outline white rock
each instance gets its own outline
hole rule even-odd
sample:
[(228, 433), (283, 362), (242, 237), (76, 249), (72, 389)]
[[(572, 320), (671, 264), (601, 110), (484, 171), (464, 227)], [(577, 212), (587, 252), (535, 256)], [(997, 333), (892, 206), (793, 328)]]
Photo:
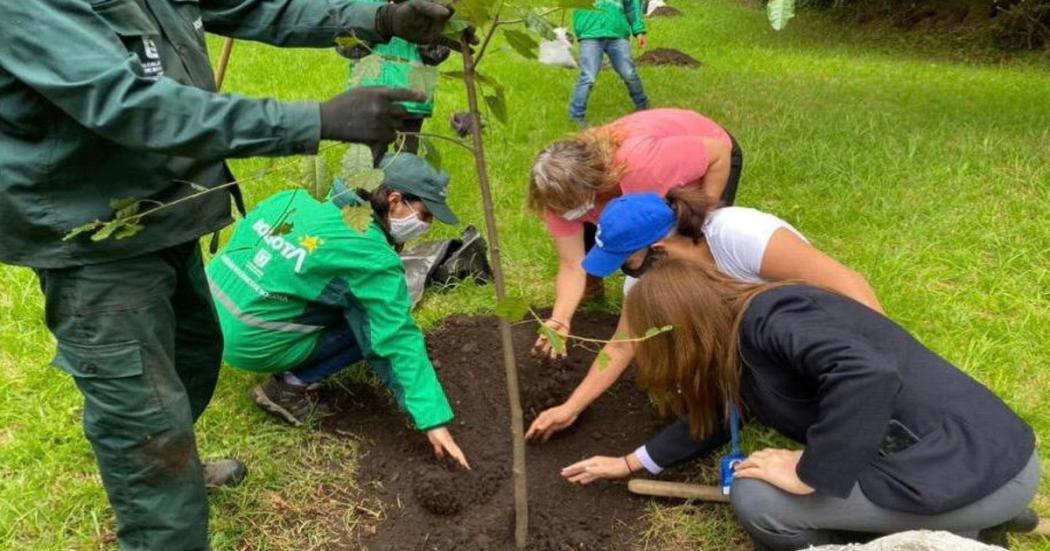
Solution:
[(958, 536), (948, 532), (940, 531), (917, 530), (897, 533), (874, 540), (866, 544), (833, 545), (810, 547), (809, 550), (830, 551), (1002, 551), (1001, 547), (988, 545)]

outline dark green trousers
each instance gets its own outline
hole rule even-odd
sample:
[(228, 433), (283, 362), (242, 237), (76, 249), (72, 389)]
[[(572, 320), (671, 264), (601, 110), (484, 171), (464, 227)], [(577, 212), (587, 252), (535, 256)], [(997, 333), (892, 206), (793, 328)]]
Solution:
[(37, 271), (45, 297), (46, 323), (58, 342), (54, 365), (72, 376), (84, 398), (84, 432), (93, 447), (107, 494), (118, 519), (117, 537), (123, 550), (208, 550), (207, 529), (208, 509), (201, 464), (192, 427), (211, 399), (216, 383), (222, 356), (222, 336), (206, 280), (199, 246), (195, 241), (147, 255), (109, 263)]

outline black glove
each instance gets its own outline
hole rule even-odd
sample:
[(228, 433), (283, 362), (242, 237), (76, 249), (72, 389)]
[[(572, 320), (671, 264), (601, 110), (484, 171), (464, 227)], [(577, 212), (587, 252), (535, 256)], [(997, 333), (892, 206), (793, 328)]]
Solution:
[[(470, 112), (458, 112), (451, 115), (449, 121), (450, 125), (459, 137), (465, 137), (472, 132), (474, 122), (474, 118)], [(481, 128), (484, 128), (484, 124), (482, 121)]]
[(416, 47), (421, 58), (421, 62), (425, 65), (432, 66), (437, 66), (447, 60), (451, 53), (451, 48), (443, 45), (422, 45)]
[[(419, 45), (437, 44), (447, 46), (458, 51), (460, 47), (458, 42), (443, 36), (444, 27), (454, 12), (450, 7), (427, 0), (394, 0), (393, 3), (383, 5), (377, 10), (375, 31), (386, 41), (395, 36)], [(472, 29), (468, 29), (469, 43), (476, 43), (477, 39), (473, 37)]]
[(445, 25), (452, 15), (452, 10), (441, 4), (427, 0), (408, 0), (408, 1), (386, 4), (379, 8), (376, 15), (376, 31), (385, 41), (395, 36), (416, 44), (432, 44), (440, 40)]
[(401, 129), (403, 120), (410, 117), (404, 107), (396, 102), (409, 101), (425, 101), (425, 96), (412, 90), (381, 87), (360, 87), (348, 91), (320, 104), (321, 126), (321, 139), (368, 144), (374, 151), (383, 150), (396, 139), (396, 132)]

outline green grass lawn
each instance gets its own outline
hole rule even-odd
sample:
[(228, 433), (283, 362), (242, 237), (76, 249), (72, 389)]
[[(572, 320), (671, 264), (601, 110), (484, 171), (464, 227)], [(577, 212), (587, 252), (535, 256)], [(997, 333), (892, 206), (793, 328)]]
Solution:
[[(805, 12), (780, 35), (770, 30), (762, 12), (727, 0), (678, 2), (686, 17), (650, 20), (652, 47), (676, 47), (703, 61), (701, 70), (642, 67), (642, 77), (654, 105), (693, 108), (723, 123), (741, 142), (747, 160), (738, 203), (771, 211), (792, 222), (821, 248), (868, 275), (888, 313), (930, 346), (995, 390), (1037, 430), (1043, 456), (1050, 456), (1050, 229), (1047, 222), (1050, 209), (1050, 73), (1045, 54), (994, 64), (969, 62), (957, 52), (930, 49), (906, 38), (867, 31), (851, 37), (849, 30)], [(48, 365), (54, 344), (43, 325), (40, 292), (30, 270), (0, 266), (0, 549), (106, 548), (113, 545), (113, 523), (88, 444), (80, 433), (80, 397), (69, 377)], [(258, 377), (228, 369), (197, 432), (203, 456), (236, 456), (248, 461), (252, 475), (242, 487), (212, 494), (212, 542), (217, 549), (323, 549), (332, 538), (345, 538), (358, 513), (352, 487), (356, 445), (352, 438), (284, 428), (266, 420), (250, 403), (245, 393)], [(512, 120), (507, 126), (491, 124), (486, 133), (510, 288), (540, 305), (551, 302), (555, 260), (546, 232), (523, 204), (530, 160), (541, 147), (575, 129), (567, 120), (567, 103), (576, 73), (521, 60), (502, 46), (484, 62), (483, 70), (506, 84)], [(238, 43), (226, 85), (229, 92), (286, 99), (325, 99), (344, 88), (346, 63), (331, 51), (284, 50)], [(738, 548), (742, 539), (727, 509), (706, 505), (670, 507), (653, 505), (652, 548)], [(442, 154), (453, 179), (452, 202), (465, 224), (483, 222), (471, 160), (455, 147), (445, 147)], [(426, 299), (418, 312), (425, 326), (452, 312), (484, 312), (493, 306), (491, 287), (468, 287)], [(629, 112), (627, 93), (611, 71), (604, 72), (592, 96), (590, 118), (600, 123)], [(437, 114), (427, 130), (448, 134), (447, 115), (465, 108), (465, 96), (455, 80), (440, 86)], [(244, 187), (250, 204), (292, 184), (298, 171), (292, 165)], [(243, 178), (275, 165), (266, 159), (232, 163)], [(1035, 507), (1050, 516), (1050, 483), (1044, 482)], [(1016, 540), (1016, 549), (1050, 549), (1050, 541)], [(771, 439), (761, 432), (747, 437), (753, 447)], [(454, 235), (460, 228), (443, 228), (436, 235)]]

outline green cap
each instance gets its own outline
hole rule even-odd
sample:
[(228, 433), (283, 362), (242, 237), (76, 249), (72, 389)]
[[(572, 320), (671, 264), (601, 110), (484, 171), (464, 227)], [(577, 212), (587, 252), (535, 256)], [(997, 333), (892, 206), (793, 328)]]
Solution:
[(403, 152), (386, 154), (380, 163), (380, 167), (384, 172), (383, 185), (391, 189), (419, 197), (433, 216), (442, 222), (452, 225), (458, 224), (458, 218), (447, 205), (447, 195), (450, 177), (446, 172), (435, 169), (426, 160), (413, 154)]

